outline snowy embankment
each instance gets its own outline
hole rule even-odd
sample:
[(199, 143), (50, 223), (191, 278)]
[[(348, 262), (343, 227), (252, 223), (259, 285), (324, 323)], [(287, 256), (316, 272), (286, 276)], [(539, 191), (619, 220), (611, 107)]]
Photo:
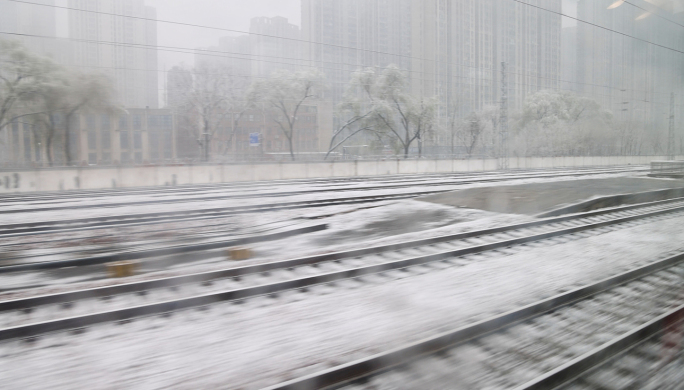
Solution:
[(528, 221), (529, 217), (458, 208), (414, 200), (403, 200), (376, 203), (369, 205), (352, 205), (328, 207), (324, 209), (292, 210), (234, 216), (230, 221), (237, 226), (257, 226), (264, 228), (288, 221), (307, 224), (327, 223), (329, 229), (280, 240), (251, 244), (254, 255), (252, 260), (237, 262), (228, 260), (222, 250), (214, 251), (215, 256), (200, 261), (182, 262), (159, 271), (147, 272), (127, 279), (108, 279), (104, 266), (81, 273), (72, 273), (65, 277), (61, 272), (44, 271), (0, 274), (0, 286), (5, 289), (21, 289), (26, 286), (46, 286), (22, 291), (7, 291), (0, 294), (0, 300), (53, 293), (81, 288), (89, 288), (133, 281), (180, 275), (195, 272), (201, 272), (276, 261), (305, 256), (401, 242), (482, 229)]
[[(199, 210), (215, 208), (255, 206), (264, 204), (309, 201), (315, 201), (323, 199), (343, 199), (360, 196), (379, 196), (391, 194), (413, 194), (419, 191), (446, 191), (491, 186), (493, 182), (458, 184), (459, 179), (452, 179), (429, 180), (430, 185), (422, 185), (418, 183), (414, 186), (399, 188), (376, 189), (370, 190), (345, 188), (330, 192), (314, 193), (306, 193), (314, 188), (309, 185), (288, 186), (287, 191), (301, 192), (301, 194), (281, 196), (266, 196), (262, 194), (251, 194), (246, 190), (244, 198), (217, 199), (200, 201), (194, 201), (191, 196), (181, 194), (165, 196), (161, 198), (169, 203), (162, 202), (150, 204), (103, 207), (97, 205), (107, 199), (96, 199), (92, 204), (94, 208), (52, 210), (21, 212), (1, 214), (0, 223), (5, 224), (13, 224), (42, 221), (53, 221), (100, 217), (110, 217), (122, 215), (161, 212)], [(493, 185), (536, 183), (554, 181), (577, 180), (578, 177), (569, 176), (550, 178), (512, 178), (508, 176), (499, 176), (505, 181), (497, 182)], [(605, 178), (633, 176), (633, 171), (624, 173), (591, 175), (590, 178)], [(143, 197), (128, 196), (124, 198), (134, 201)], [(79, 205), (87, 205), (82, 199), (73, 203)], [(486, 179), (496, 179), (496, 176), (488, 175)], [(470, 178), (465, 181), (477, 180), (477, 178)], [(126, 202), (118, 198), (117, 202)], [(69, 204), (60, 202), (60, 206)], [(586, 175), (579, 178), (588, 178)]]
[[(464, 265), (444, 269), (414, 268), (410, 276), (395, 280), (369, 277), (376, 282), (342, 282), (336, 287), (320, 286), (307, 293), (290, 292), (275, 298), (254, 298), (240, 305), (232, 303), (213, 305), (206, 311), (192, 310), (176, 313), (170, 318), (152, 317), (121, 325), (107, 324), (90, 327), (84, 334), (63, 333), (45, 336), (32, 343), (14, 341), (0, 344), (0, 380), (11, 388), (39, 388), (62, 389), (87, 388), (139, 388), (143, 389), (172, 388), (257, 388), (323, 369), (412, 341), (553, 295), (561, 290), (593, 282), (655, 259), (669, 251), (680, 249), (684, 234), (680, 228), (684, 218), (676, 217), (553, 245), (533, 245), (510, 254), (492, 252), (465, 259)], [(280, 252), (327, 238), (333, 240), (338, 233), (347, 242), (356, 239), (345, 235), (358, 231), (360, 219), (352, 214), (336, 216), (341, 225), (332, 231), (312, 235), (287, 242)], [(423, 237), (425, 233), (410, 232), (404, 239), (414, 235)], [(398, 209), (386, 211), (396, 213), (407, 207), (397, 204)], [(262, 250), (279, 251), (275, 247)]]

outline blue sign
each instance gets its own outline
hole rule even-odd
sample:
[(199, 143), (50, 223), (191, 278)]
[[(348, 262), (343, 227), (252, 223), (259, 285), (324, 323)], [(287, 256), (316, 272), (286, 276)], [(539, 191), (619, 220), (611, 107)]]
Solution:
[(249, 136), (249, 145), (252, 146), (259, 146), (259, 143), (260, 133), (250, 133)]

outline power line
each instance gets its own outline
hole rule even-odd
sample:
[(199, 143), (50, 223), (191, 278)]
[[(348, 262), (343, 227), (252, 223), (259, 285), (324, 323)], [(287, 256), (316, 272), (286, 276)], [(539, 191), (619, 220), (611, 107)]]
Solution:
[[(245, 58), (231, 56), (234, 55), (244, 55), (239, 53), (222, 52), (222, 51), (203, 49), (194, 49), (183, 47), (178, 47), (142, 44), (116, 42), (97, 40), (70, 38), (59, 38), (71, 41), (83, 43), (99, 44), (103, 45), (129, 47), (140, 49), (154, 49), (167, 52), (173, 52), (187, 54), (193, 54), (197, 51), (203, 52), (202, 55), (210, 57), (227, 58), (241, 60), (250, 60)], [(293, 66), (300, 66), (309, 68), (330, 70), (337, 71), (350, 71), (342, 68), (319, 67), (312, 65), (300, 65), (287, 62), (263, 60), (258, 61), (269, 63)], [(47, 39), (56, 39), (53, 37), (33, 34), (15, 33), (0, 31), (0, 34)], [(430, 73), (414, 70), (402, 69), (403, 72), (413, 73), (427, 75), (433, 75)], [(490, 79), (480, 79), (475, 77), (457, 76), (452, 76), (452, 78), (458, 78), (474, 80), (484, 80), (493, 81)], [(431, 80), (433, 79), (419, 78), (418, 80)], [(333, 62), (329, 62), (325, 61), (324, 63), (336, 64)], [(195, 52), (190, 52), (185, 50), (192, 50)], [(492, 70), (487, 67), (486, 70)], [(378, 66), (373, 67), (378, 68)]]
[[(171, 72), (170, 70), (152, 69), (141, 69), (122, 67), (119, 66), (115, 67), (87, 65), (69, 65), (74, 67), (119, 70), (142, 71), (160, 73), (167, 73)], [(212, 73), (200, 72), (189, 70), (185, 70), (196, 75), (234, 76), (264, 79), (269, 79), (269, 77), (263, 76), (249, 76), (242, 74), (220, 73)], [(555, 88), (549, 87), (548, 90), (565, 91), (572, 92), (580, 96), (584, 96), (593, 98), (600, 97), (614, 97), (611, 95), (594, 93), (590, 94), (581, 94), (577, 91), (570, 89), (558, 87)], [(522, 87), (539, 87), (539, 85), (519, 82), (510, 82), (508, 83)], [(327, 82), (347, 85), (349, 83), (343, 82), (335, 82), (329, 79)], [(461, 76), (451, 76), (461, 78), (479, 80), (477, 78)], [(478, 101), (478, 103), (487, 104), (498, 104), (498, 102), (490, 102)], [(653, 91), (653, 93), (664, 94), (668, 94), (670, 93)], [(40, 36), (35, 36), (33, 37), (46, 38), (50, 38), (52, 37)], [(469, 83), (464, 85), (477, 86), (477, 84)], [(334, 102), (329, 100), (318, 100), (322, 102)], [(341, 70), (337, 68), (323, 68), (326, 69)], [(167, 90), (159, 88), (158, 91), (165, 91)], [(631, 99), (635, 101), (643, 101), (639, 99)], [(12, 63), (12, 61), (3, 61), (1, 62)], [(595, 85), (599, 87), (604, 87), (606, 86)], [(636, 92), (643, 92), (636, 90), (632, 90)], [(417, 73), (423, 73), (425, 72), (420, 72), (414, 71)], [(422, 78), (418, 80), (427, 80)], [(28, 35), (26, 34), (17, 34), (20, 35)], [(485, 80), (491, 81), (489, 78)], [(123, 45), (127, 44), (119, 44)]]
[[(142, 49), (156, 49), (161, 51), (188, 54), (196, 54), (197, 50), (203, 52), (202, 55), (210, 57), (227, 58), (239, 60), (251, 60), (241, 57), (235, 57), (234, 55), (242, 56), (245, 54), (203, 49), (194, 49), (183, 47), (166, 46), (143, 44), (128, 43), (74, 38), (58, 38), (76, 42), (127, 47)], [(579, 85), (583, 85), (616, 90), (623, 90), (621, 88), (589, 83), (574, 82), (555, 78), (511, 72), (505, 72), (510, 75), (515, 75), (554, 81), (558, 83), (571, 83)], [(0, 34), (47, 39), (57, 39), (53, 37), (33, 34), (4, 32), (0, 30)], [(292, 66), (299, 66), (318, 69), (320, 68), (313, 65), (300, 65), (288, 62), (265, 60), (258, 61), (269, 63)], [(449, 79), (462, 79), (493, 82), (493, 79), (451, 75)], [(513, 85), (536, 87), (542, 89), (554, 89), (554, 87), (548, 86), (542, 88), (542, 85), (514, 82)], [(424, 72), (416, 70), (402, 69), (403, 72), (425, 75), (434, 76), (433, 73)], [(632, 89), (627, 90), (634, 92), (640, 92), (659, 94), (669, 94), (669, 92), (648, 91)], [(320, 67), (322, 69), (336, 71), (351, 72), (351, 70), (340, 68)], [(451, 64), (482, 70), (493, 71), (493, 68), (481, 68), (458, 64)], [(418, 80), (427, 81), (436, 81), (432, 78), (417, 78)], [(476, 86), (480, 83), (463, 83), (467, 85)], [(321, 61), (321, 63), (337, 64), (335, 62)], [(120, 66), (113, 69), (125, 69)]]
[(539, 6), (535, 5), (519, 0), (512, 0), (513, 1), (525, 5), (548, 12), (572, 19), (598, 28), (618, 34), (627, 37), (649, 44), (679, 53), (684, 55), (684, 51), (672, 48), (643, 39), (603, 26), (597, 24), (564, 14), (564, 13), (552, 10)]
[[(660, 14), (646, 9), (642, 7), (632, 3), (628, 1), (625, 1), (625, 3), (654, 15), (666, 20), (672, 23), (681, 27), (684, 27), (684, 25), (683, 25), (672, 20)], [(651, 4), (652, 6), (661, 10), (665, 11), (665, 10), (655, 4)]]

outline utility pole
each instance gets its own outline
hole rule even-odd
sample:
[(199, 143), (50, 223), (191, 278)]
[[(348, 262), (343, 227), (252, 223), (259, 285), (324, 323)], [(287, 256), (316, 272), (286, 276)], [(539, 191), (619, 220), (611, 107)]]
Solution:
[(674, 93), (671, 93), (670, 102), (669, 130), (668, 139), (668, 160), (675, 160), (675, 145), (674, 122)]
[(506, 170), (509, 168), (508, 134), (507, 92), (508, 88), (507, 85), (506, 62), (502, 62), (501, 65), (501, 84), (502, 82), (501, 91), (500, 126), (500, 133), (499, 158), (499, 164), (498, 168), (502, 170)]

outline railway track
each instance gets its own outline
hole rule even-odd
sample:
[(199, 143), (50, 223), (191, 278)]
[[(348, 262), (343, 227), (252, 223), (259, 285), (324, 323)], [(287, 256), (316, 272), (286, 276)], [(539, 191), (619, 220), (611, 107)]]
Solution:
[[(97, 253), (93, 254), (93, 248), (77, 249), (68, 247), (54, 252), (58, 255), (71, 258), (59, 260), (35, 260), (42, 258), (33, 254), (3, 259), (1, 263), (9, 264), (16, 263), (12, 265), (0, 265), (0, 274), (12, 272), (42, 270), (69, 267), (97, 265), (115, 261), (134, 260), (157, 258), (180, 257), (187, 261), (190, 253), (193, 261), (203, 260), (213, 257), (217, 257), (215, 250), (228, 248), (233, 246), (246, 245), (261, 242), (277, 240), (327, 229), (327, 224), (307, 224), (289, 229), (276, 228), (254, 234), (244, 234), (238, 237), (227, 237), (225, 232), (196, 235), (184, 238), (175, 237), (171, 239), (132, 243), (133, 248), (110, 247), (106, 248), (95, 248)], [(44, 256), (50, 258), (55, 254)]]
[[(393, 184), (405, 182), (414, 185), (435, 179), (456, 178), (479, 178), (493, 176), (509, 175), (513, 177), (522, 173), (559, 172), (568, 171), (567, 167), (557, 169), (535, 170), (520, 170), (504, 173), (498, 171), (477, 173), (426, 174), (355, 177), (351, 178), (347, 177), (319, 179), (285, 180), (279, 180), (264, 182), (245, 182), (199, 185), (187, 185), (168, 187), (138, 187), (122, 189), (87, 190), (54, 192), (9, 194), (0, 195), (0, 202), (4, 205), (10, 205), (14, 203), (63, 201), (71, 199), (93, 198), (148, 195), (157, 196), (189, 193), (193, 194), (217, 192), (271, 189), (275, 186), (285, 187), (307, 185), (336, 185), (340, 184), (346, 186), (371, 182), (378, 184), (384, 183)], [(575, 168), (570, 171), (581, 172), (587, 171), (611, 173), (648, 171), (648, 168), (631, 166), (625, 167), (591, 167)]]
[[(575, 377), (559, 388), (565, 390), (605, 390), (607, 382), (612, 388), (650, 390), (675, 390), (681, 388), (684, 377), (683, 369), (684, 364), (681, 343), (675, 351), (676, 341), (673, 346), (668, 345), (673, 336), (681, 340), (682, 333), (681, 329), (684, 323), (672, 321), (672, 314), (666, 313), (664, 322), (662, 318), (655, 318), (655, 328), (649, 330), (650, 324), (644, 324), (641, 334), (636, 337), (623, 337), (627, 340), (616, 339), (614, 344), (624, 343), (620, 352), (583, 372), (579, 372)], [(677, 319), (681, 319), (681, 315), (677, 315)], [(671, 320), (666, 320), (669, 314)]]
[(128, 199), (121, 202), (91, 203), (82, 204), (83, 200), (76, 203), (65, 203), (63, 199), (59, 201), (63, 205), (55, 205), (41, 208), (39, 204), (28, 202), (22, 202), (22, 208), (4, 207), (0, 207), (0, 214), (8, 214), (24, 212), (37, 212), (86, 209), (104, 207), (123, 207), (179, 203), (204, 202), (222, 200), (251, 199), (256, 196), (265, 198), (276, 197), (285, 197), (303, 195), (315, 195), (333, 192), (337, 193), (341, 192), (358, 191), (362, 192), (407, 189), (418, 187), (450, 186), (504, 181), (514, 179), (547, 178), (592, 175), (606, 173), (620, 173), (628, 171), (632, 172), (631, 169), (607, 170), (603, 169), (587, 171), (582, 170), (565, 171), (539, 174), (535, 173), (528, 174), (522, 173), (511, 174), (487, 175), (494, 177), (470, 176), (449, 181), (440, 176), (435, 182), (424, 179), (394, 182), (382, 185), (362, 186), (335, 186), (328, 188), (310, 188), (299, 190), (262, 192), (258, 193), (241, 191), (240, 193), (225, 194), (222, 190), (220, 194), (204, 195), (194, 193), (190, 196), (177, 197), (175, 193), (170, 193), (175, 197), (165, 199), (159, 198), (144, 200), (134, 200)]
[(201, 307), (218, 302), (278, 294), (287, 290), (300, 290), (337, 283), (358, 283), (368, 279), (399, 278), (422, 273), (429, 269), (438, 269), (461, 265), (477, 260), (467, 256), (490, 251), (507, 253), (525, 250), (525, 246), (551, 245), (639, 224), (684, 215), (684, 198), (590, 212), (533, 222), (396, 244), (375, 247), (201, 273), (127, 283), (104, 287), (62, 292), (40, 296), (31, 296), (0, 302), (0, 340), (33, 337), (49, 332), (80, 328), (104, 322), (120, 321), (194, 307)]
[[(405, 199), (451, 191), (458, 187), (450, 187), (467, 184), (502, 181), (514, 179), (550, 178), (574, 176), (595, 175), (596, 171), (586, 172), (572, 171), (568, 172), (538, 175), (488, 178), (447, 183), (442, 182), (428, 184), (448, 187), (434, 190), (426, 190), (366, 196), (354, 196), (284, 202), (266, 203), (238, 206), (158, 212), (128, 214), (64, 220), (43, 221), (7, 224), (0, 228), (0, 235), (34, 234), (48, 232), (79, 229), (93, 229), (117, 226), (135, 226), (161, 222), (197, 220), (249, 213), (270, 211), (369, 203), (391, 200)], [(404, 188), (408, 189), (415, 186), (415, 182), (404, 186), (353, 188), (348, 190), (380, 190)], [(50, 209), (51, 210), (72, 209), (69, 205)], [(23, 210), (11, 210), (11, 213), (19, 213)], [(124, 204), (130, 206), (137, 203), (133, 202)], [(310, 190), (301, 193), (311, 194)], [(279, 196), (286, 196), (282, 192)], [(89, 205), (85, 207), (97, 207)], [(331, 190), (321, 190), (327, 192)]]
[(550, 298), (475, 323), (359, 360), (269, 387), (268, 390), (337, 388), (354, 389), (401, 388), (509, 388), (520, 390), (570, 388), (587, 385), (602, 389), (638, 389), (638, 379), (627, 377), (624, 372), (631, 370), (643, 375), (648, 368), (632, 361), (619, 360), (611, 366), (621, 372), (609, 376), (597, 374), (583, 375), (629, 348), (637, 347), (633, 354), (645, 356), (647, 362), (656, 363), (663, 357), (657, 343), (643, 344), (664, 329), (673, 318), (681, 318), (684, 313), (682, 282), (684, 274), (684, 251), (650, 264)]

